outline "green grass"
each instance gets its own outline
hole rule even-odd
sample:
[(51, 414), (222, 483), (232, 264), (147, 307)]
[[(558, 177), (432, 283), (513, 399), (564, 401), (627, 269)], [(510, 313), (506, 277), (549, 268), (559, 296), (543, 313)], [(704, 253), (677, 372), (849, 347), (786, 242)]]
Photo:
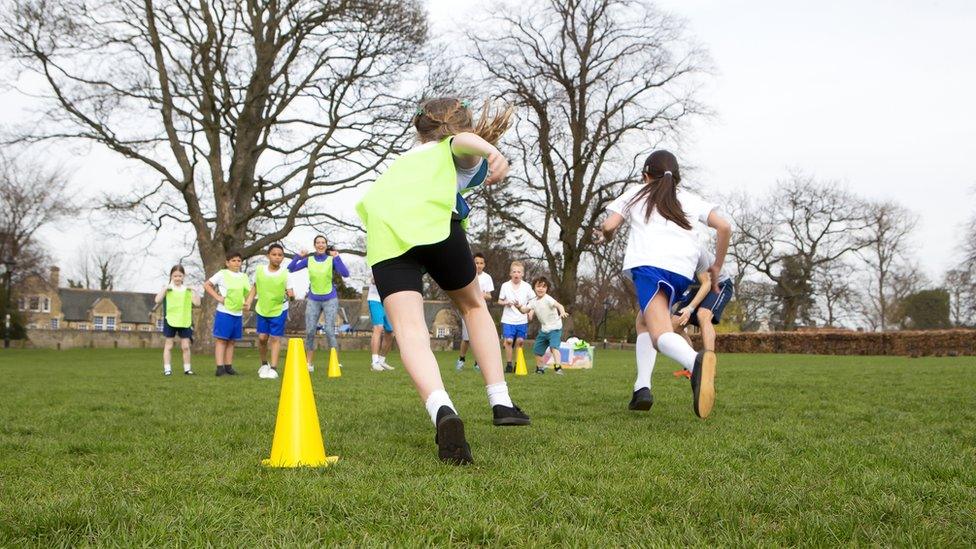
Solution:
[(716, 410), (708, 422), (692, 416), (688, 381), (671, 376), (676, 364), (662, 358), (654, 374), (655, 405), (650, 413), (627, 412), (633, 375), (631, 352), (598, 351), (596, 370), (509, 379), (512, 395), (534, 420), (528, 428), (493, 428), (480, 375), (453, 372), (453, 354), (440, 354), (446, 385), (465, 420), (476, 464), (462, 469), (438, 463), (431, 424), (402, 367), (387, 375), (369, 372), (366, 353), (345, 353), (342, 379), (326, 379), (323, 366), (314, 374), (313, 385), (328, 452), (342, 456), (338, 465), (328, 469), (274, 470), (259, 466), (270, 451), (279, 384), (257, 379), (253, 351), (244, 351), (236, 362), (242, 377), (216, 379), (208, 357), (196, 357), (197, 377), (162, 377), (158, 351), (95, 350), (51, 351), (0, 351), (0, 545), (225, 545), (240, 546), (349, 544), (542, 546), (547, 545), (892, 545), (971, 546), (976, 542), (976, 366), (972, 357), (923, 359), (765, 355), (721, 355)]

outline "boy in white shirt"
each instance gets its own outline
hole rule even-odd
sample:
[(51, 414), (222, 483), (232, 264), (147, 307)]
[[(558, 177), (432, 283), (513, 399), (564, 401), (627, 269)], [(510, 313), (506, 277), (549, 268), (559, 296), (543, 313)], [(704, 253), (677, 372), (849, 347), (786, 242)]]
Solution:
[(523, 281), (524, 271), (524, 264), (519, 261), (512, 261), (510, 268), (510, 280), (502, 284), (497, 303), (504, 306), (503, 313), (501, 318), (502, 332), (506, 355), (506, 362), (505, 373), (512, 373), (513, 344), (521, 349), (527, 333), (527, 328), (532, 312), (527, 315), (522, 313), (518, 308), (519, 305), (527, 303), (535, 295), (529, 285)]
[(555, 374), (563, 374), (559, 360), (560, 354), (559, 348), (561, 340), (562, 319), (569, 316), (564, 307), (548, 294), (551, 285), (546, 277), (538, 277), (532, 283), (535, 295), (529, 302), (518, 307), (521, 312), (526, 313), (533, 312), (540, 322), (540, 330), (537, 336), (534, 347), (534, 354), (536, 358), (536, 374), (544, 374), (546, 366), (543, 358), (547, 348), (551, 349), (555, 362)]
[(216, 376), (238, 375), (232, 366), (235, 342), (242, 339), (242, 328), (243, 306), (251, 288), (247, 275), (241, 272), (242, 256), (239, 252), (233, 251), (226, 254), (225, 269), (218, 272), (205, 282), (204, 288), (208, 295), (218, 302), (213, 327), (213, 336), (215, 344)]
[[(484, 271), (486, 262), (485, 256), (480, 252), (473, 254), (478, 283), (486, 303), (490, 301), (494, 286), (493, 281), (490, 275)], [(461, 336), (460, 353), (459, 358), (456, 364), (456, 370), (461, 371), (464, 365), (469, 344), (469, 337), (466, 325), (462, 317), (461, 322)], [(480, 370), (477, 360), (474, 365), (474, 370)]]

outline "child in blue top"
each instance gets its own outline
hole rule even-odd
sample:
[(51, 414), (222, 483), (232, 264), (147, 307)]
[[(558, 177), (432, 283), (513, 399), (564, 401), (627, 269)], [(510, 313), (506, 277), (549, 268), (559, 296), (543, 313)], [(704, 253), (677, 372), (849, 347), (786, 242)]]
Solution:
[(671, 306), (685, 291), (694, 277), (700, 253), (698, 239), (691, 226), (695, 220), (716, 229), (718, 235), (714, 262), (708, 269), (716, 293), (731, 233), (731, 224), (715, 211), (716, 206), (678, 187), (681, 179), (677, 159), (669, 151), (659, 150), (649, 155), (642, 170), (643, 184), (627, 190), (608, 207), (610, 214), (594, 235), (598, 243), (609, 240), (625, 221), (631, 223), (624, 260), (624, 271), (630, 274), (635, 284), (640, 312), (637, 321), (637, 350), (638, 378), (630, 405), (631, 410), (649, 410), (654, 401), (650, 389), (650, 378), (656, 356), (655, 348), (676, 361), (691, 373), (694, 413), (705, 419), (711, 412), (715, 400), (714, 379), (717, 363), (714, 351), (695, 352), (685, 339), (674, 332), (671, 320)]

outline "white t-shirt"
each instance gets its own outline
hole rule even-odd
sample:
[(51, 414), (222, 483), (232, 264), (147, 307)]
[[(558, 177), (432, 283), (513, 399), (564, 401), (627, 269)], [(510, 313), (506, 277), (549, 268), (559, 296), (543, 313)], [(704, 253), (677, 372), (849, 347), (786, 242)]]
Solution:
[[(223, 282), (223, 270), (220, 270), (208, 280), (215, 288), (220, 295), (226, 297), (228, 289)], [(218, 303), (216, 309), (217, 312), (221, 312), (235, 316), (243, 316), (243, 312), (233, 312), (226, 309), (222, 303)], [(235, 273), (231, 272), (232, 276), (239, 276), (247, 279), (247, 274), (240, 272)]]
[(478, 282), (482, 293), (490, 293), (494, 291), (494, 287), (493, 280), (489, 274), (485, 272), (480, 273), (482, 274), (477, 275)]
[(534, 297), (525, 305), (531, 308), (540, 322), (542, 332), (548, 332), (561, 329), (563, 325), (561, 316), (556, 306), (556, 300), (546, 293), (542, 298)]
[[(523, 280), (517, 287), (513, 285), (511, 280), (502, 283), (498, 299), (500, 300), (515, 301), (524, 306), (535, 295), (529, 283)], [(501, 322), (505, 324), (519, 325), (528, 323), (528, 316), (522, 313), (512, 305), (504, 306)]]
[[(258, 268), (264, 271), (265, 274), (271, 276), (277, 276), (283, 274), (285, 275), (287, 280), (286, 285), (286, 290), (290, 290), (295, 291), (292, 283), (290, 274), (285, 266), (281, 265), (277, 271), (273, 272), (270, 271), (267, 264), (258, 266)], [(289, 309), (289, 300), (286, 292), (282, 310), (285, 311)], [(251, 282), (252, 286), (256, 286), (257, 282), (257, 273), (251, 277)]]
[[(698, 263), (696, 269), (696, 274), (704, 272), (715, 262), (715, 254), (709, 249), (703, 245), (701, 248)], [(720, 272), (718, 283), (720, 284), (731, 279), (731, 277), (726, 268), (724, 264)]]
[[(686, 230), (664, 218), (656, 209), (645, 223), (644, 201), (631, 205), (631, 200), (645, 185), (639, 185), (630, 188), (608, 206), (608, 210), (622, 215), (630, 224), (630, 228), (623, 266), (625, 271), (642, 266), (658, 267), (693, 280), (700, 250), (698, 238), (693, 230)], [(677, 193), (677, 197), (690, 224), (696, 222), (707, 223), (708, 214), (717, 206), (689, 192), (679, 189)]]
[(367, 301), (371, 301), (380, 302), (382, 301), (379, 294), (375, 283), (371, 283), (368, 290)]

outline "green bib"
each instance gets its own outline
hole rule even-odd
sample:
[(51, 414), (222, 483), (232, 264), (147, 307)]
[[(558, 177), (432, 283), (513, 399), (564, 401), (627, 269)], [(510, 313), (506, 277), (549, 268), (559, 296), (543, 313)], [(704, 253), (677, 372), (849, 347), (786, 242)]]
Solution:
[(333, 258), (330, 254), (325, 261), (320, 262), (316, 260), (313, 255), (308, 257), (308, 267), (311, 292), (317, 295), (326, 295), (331, 293), (333, 289)]
[(370, 267), (381, 261), (401, 256), (415, 246), (441, 242), (449, 236), (451, 220), (457, 197), (457, 175), (450, 144), (452, 138), (446, 138), (435, 146), (401, 155), (390, 166), (372, 185), (355, 208), (366, 229), (366, 260)]
[(274, 318), (279, 316), (282, 312), (287, 290), (287, 270), (283, 268), (274, 273), (269, 273), (265, 267), (259, 267), (256, 274), (257, 303), (254, 310), (260, 315), (267, 318)]
[(228, 312), (235, 313), (241, 313), (243, 310), (243, 304), (250, 290), (250, 286), (245, 274), (238, 272), (233, 272), (225, 269), (221, 271), (223, 275), (223, 283), (226, 288), (227, 293), (224, 297), (224, 307)]
[(186, 287), (179, 289), (168, 289), (165, 296), (165, 318), (168, 325), (174, 328), (187, 328), (191, 326), (192, 320), (192, 295), (190, 290)]

